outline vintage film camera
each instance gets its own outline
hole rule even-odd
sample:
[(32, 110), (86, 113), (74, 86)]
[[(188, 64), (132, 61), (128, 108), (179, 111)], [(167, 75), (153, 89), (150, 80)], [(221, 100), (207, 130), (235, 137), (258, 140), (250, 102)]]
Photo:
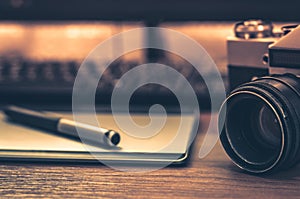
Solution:
[[(286, 26), (282, 34), (274, 35), (271, 24), (257, 20), (239, 23), (235, 26), (236, 38), (228, 38), (229, 73), (230, 83), (232, 90), (222, 106), (219, 115), (219, 129), (221, 133), (220, 139), (225, 150), (236, 165), (245, 170), (252, 173), (268, 173), (288, 168), (299, 162), (300, 156), (300, 41), (300, 26)], [(265, 65), (263, 62), (269, 62)]]

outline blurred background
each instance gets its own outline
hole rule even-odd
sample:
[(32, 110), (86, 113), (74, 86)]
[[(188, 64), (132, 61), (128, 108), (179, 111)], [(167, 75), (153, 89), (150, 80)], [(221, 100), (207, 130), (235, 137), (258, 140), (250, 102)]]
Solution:
[[(292, 24), (300, 20), (300, 15), (298, 9), (300, 3), (291, 1), (263, 1), (253, 0), (248, 2), (235, 0), (212, 0), (208, 1), (200, 0), (166, 0), (162, 1), (154, 0), (71, 0), (1, 0), (0, 5), (0, 104), (32, 105), (46, 107), (52, 109), (69, 109), (71, 104), (72, 88), (77, 71), (81, 63), (91, 50), (103, 41), (118, 33), (135, 28), (148, 26), (169, 28), (185, 34), (194, 39), (205, 48), (217, 65), (227, 86), (227, 61), (226, 38), (233, 35), (234, 24), (238, 21), (248, 19), (261, 19), (274, 21), (276, 30), (284, 24)], [(125, 72), (142, 63), (153, 62), (163, 63), (172, 66), (188, 79), (198, 96), (201, 108), (209, 109), (210, 101), (206, 86), (201, 77), (186, 60), (170, 53), (157, 50), (150, 49), (130, 53), (121, 57), (111, 64), (100, 81), (96, 96), (96, 103), (100, 106), (109, 105), (111, 92), (116, 82)], [(147, 85), (137, 91), (132, 98), (132, 104), (137, 107), (159, 103), (172, 107), (179, 106), (174, 94), (167, 89), (156, 85)], [(122, 48), (122, 40), (107, 50), (107, 54), (113, 54), (116, 49)], [(151, 42), (151, 37), (144, 35), (140, 42)], [(164, 42), (163, 36), (160, 41)]]

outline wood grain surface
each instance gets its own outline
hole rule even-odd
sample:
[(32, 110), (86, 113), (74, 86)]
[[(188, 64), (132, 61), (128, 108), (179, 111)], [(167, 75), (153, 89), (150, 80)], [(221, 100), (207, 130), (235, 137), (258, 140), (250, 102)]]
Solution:
[(190, 162), (188, 166), (184, 167), (169, 167), (146, 173), (138, 173), (117, 171), (102, 165), (47, 164), (43, 163), (36, 164), (22, 163), (0, 163), (0, 197), (3, 198), (300, 198), (300, 166), (297, 166), (292, 169), (270, 176), (255, 176), (244, 173), (231, 163), (218, 143), (214, 149), (205, 159), (199, 159), (198, 154), (202, 139), (204, 135), (209, 118), (208, 114), (201, 116), (201, 128), (192, 150)]

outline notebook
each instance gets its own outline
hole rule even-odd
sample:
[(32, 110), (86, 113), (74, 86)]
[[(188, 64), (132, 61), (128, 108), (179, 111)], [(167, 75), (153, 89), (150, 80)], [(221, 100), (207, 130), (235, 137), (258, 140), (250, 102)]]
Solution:
[[(194, 113), (169, 114), (163, 127), (160, 131), (151, 136), (134, 136), (129, 132), (126, 133), (119, 128), (111, 114), (105, 113), (97, 115), (98, 121), (101, 121), (101, 127), (114, 130), (120, 133), (121, 140), (117, 148), (111, 149), (106, 149), (94, 146), (84, 144), (78, 141), (55, 135), (50, 132), (44, 131), (8, 121), (3, 114), (0, 114), (0, 161), (37, 161), (41, 162), (45, 161), (64, 162), (95, 162), (115, 164), (182, 164), (186, 162), (190, 145), (197, 132), (197, 128), (199, 119)], [(142, 126), (146, 125), (151, 121), (147, 114), (137, 114), (132, 115), (133, 121)], [(72, 119), (72, 114), (68, 113), (60, 113), (61, 117)], [(163, 119), (164, 116), (156, 114), (154, 119)], [(117, 117), (126, 117), (120, 112)]]

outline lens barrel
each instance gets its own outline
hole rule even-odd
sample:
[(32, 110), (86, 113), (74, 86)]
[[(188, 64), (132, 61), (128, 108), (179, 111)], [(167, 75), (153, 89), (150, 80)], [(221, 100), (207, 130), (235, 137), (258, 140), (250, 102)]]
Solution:
[(266, 173), (273, 172), (289, 168), (298, 162), (300, 158), (300, 79), (292, 74), (285, 74), (283, 75), (275, 75), (259, 78), (251, 82), (242, 85), (232, 91), (221, 107), (219, 115), (219, 126), (221, 142), (226, 152), (235, 164), (244, 170), (253, 173)]

